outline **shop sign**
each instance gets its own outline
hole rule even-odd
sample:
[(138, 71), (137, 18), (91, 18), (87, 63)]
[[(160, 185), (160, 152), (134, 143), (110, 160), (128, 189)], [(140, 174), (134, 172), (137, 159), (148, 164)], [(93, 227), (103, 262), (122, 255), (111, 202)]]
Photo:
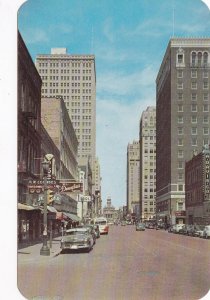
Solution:
[(83, 191), (83, 183), (81, 182), (71, 182), (66, 181), (66, 182), (63, 181), (59, 183), (59, 192), (78, 192), (78, 193)]
[(205, 174), (206, 172), (205, 177), (205, 194), (209, 194), (210, 192), (210, 188), (209, 184), (210, 182), (209, 177), (210, 169), (209, 171), (210, 165), (210, 159), (209, 161), (210, 157), (209, 154), (206, 154), (205, 157), (206, 160), (205, 165), (205, 172), (206, 170)]
[(175, 211), (175, 216), (178, 217), (186, 216), (186, 211)]

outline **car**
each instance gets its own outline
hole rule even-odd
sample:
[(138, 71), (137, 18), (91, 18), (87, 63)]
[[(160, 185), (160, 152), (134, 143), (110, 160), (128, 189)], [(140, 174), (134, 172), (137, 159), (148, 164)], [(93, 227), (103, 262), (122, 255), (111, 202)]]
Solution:
[(155, 224), (151, 223), (149, 223), (147, 227), (149, 229), (155, 229), (155, 227), (156, 229)]
[(143, 223), (137, 223), (136, 226), (136, 231), (145, 231), (145, 224)]
[(181, 228), (185, 225), (183, 224), (175, 224), (173, 227), (172, 232), (175, 233), (179, 233), (180, 229), (183, 229)]
[(66, 231), (66, 235), (62, 237), (61, 241), (60, 242), (60, 246), (61, 250), (63, 253), (67, 250), (86, 250), (88, 253), (93, 247), (94, 241), (89, 229), (87, 228), (73, 228), (71, 229), (67, 229)]
[(181, 229), (180, 227), (179, 234), (184, 234), (182, 235), (186, 234), (186, 230), (187, 226), (185, 224)]
[(121, 221), (121, 226), (126, 226), (127, 225), (126, 221)]
[(208, 225), (204, 227), (203, 233), (203, 237), (207, 239), (210, 238), (210, 225)]
[(175, 225), (169, 225), (168, 230), (169, 233), (172, 233), (173, 231), (173, 229)]
[(95, 245), (97, 237), (94, 227), (94, 225), (90, 224), (83, 224), (85, 225), (80, 225), (76, 228), (88, 228), (93, 238), (94, 243)]
[(188, 236), (192, 236), (193, 235), (194, 227), (194, 226), (195, 225), (191, 224), (187, 226), (186, 233)]
[(203, 237), (203, 233), (205, 226), (203, 225), (196, 225), (194, 232), (193, 231), (193, 236), (198, 237), (200, 237), (201, 233)]

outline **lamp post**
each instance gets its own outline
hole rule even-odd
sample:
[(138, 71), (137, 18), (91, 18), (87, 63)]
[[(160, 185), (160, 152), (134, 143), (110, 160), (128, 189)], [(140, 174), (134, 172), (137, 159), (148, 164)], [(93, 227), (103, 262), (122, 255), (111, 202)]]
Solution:
[(51, 255), (50, 254), (50, 250), (47, 243), (47, 192), (48, 188), (47, 183), (47, 179), (49, 167), (49, 160), (48, 162), (45, 158), (43, 162), (42, 161), (43, 170), (44, 188), (44, 206), (43, 223), (44, 227), (43, 234), (43, 243), (42, 247), (40, 251), (40, 255), (47, 256)]

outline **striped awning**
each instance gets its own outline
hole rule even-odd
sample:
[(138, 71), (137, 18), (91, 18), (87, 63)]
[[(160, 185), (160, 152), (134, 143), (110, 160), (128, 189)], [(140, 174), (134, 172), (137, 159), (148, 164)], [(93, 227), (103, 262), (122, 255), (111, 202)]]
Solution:
[(40, 210), (40, 208), (38, 207), (33, 207), (33, 206), (21, 203), (18, 203), (18, 210), (26, 210), (27, 211)]

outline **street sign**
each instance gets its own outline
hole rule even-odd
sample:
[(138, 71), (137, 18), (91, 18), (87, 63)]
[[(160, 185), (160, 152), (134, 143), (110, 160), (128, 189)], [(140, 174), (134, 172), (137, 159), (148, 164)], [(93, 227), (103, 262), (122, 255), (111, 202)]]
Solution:
[(85, 202), (90, 202), (91, 201), (91, 197), (89, 196), (80, 196), (80, 201)]

